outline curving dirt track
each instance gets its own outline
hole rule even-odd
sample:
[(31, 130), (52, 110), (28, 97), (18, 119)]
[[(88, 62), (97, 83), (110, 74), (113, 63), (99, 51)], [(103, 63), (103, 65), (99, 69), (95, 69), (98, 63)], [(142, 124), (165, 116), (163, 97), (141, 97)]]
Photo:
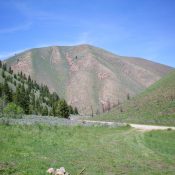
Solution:
[[(129, 123), (130, 126), (136, 129), (143, 131), (159, 130), (165, 130), (170, 129), (175, 130), (175, 127), (171, 126), (161, 126), (151, 125), (135, 124), (131, 124)], [(87, 123), (105, 124), (110, 126), (118, 124), (119, 125), (123, 125), (125, 126), (129, 124), (125, 123), (119, 123), (115, 122), (101, 121), (94, 121), (84, 120), (80, 120)]]

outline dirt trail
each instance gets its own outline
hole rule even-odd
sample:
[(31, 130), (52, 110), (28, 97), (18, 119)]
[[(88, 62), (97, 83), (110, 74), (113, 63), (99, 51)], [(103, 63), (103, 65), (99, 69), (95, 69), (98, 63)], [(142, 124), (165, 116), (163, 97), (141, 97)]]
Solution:
[[(165, 130), (170, 129), (175, 130), (175, 127), (169, 126), (161, 126), (151, 125), (135, 124), (129, 123), (130, 126), (136, 129), (143, 131), (158, 130)], [(125, 123), (120, 123), (114, 122), (102, 121), (98, 121), (82, 120), (78, 120), (80, 121), (88, 123), (104, 124), (111, 126), (114, 125), (119, 125), (123, 126), (121, 125), (125, 126), (129, 124)]]
[(130, 126), (137, 129), (146, 131), (155, 130), (165, 130), (170, 129), (175, 130), (175, 127), (166, 126), (162, 126), (150, 125), (136, 124), (130, 124)]

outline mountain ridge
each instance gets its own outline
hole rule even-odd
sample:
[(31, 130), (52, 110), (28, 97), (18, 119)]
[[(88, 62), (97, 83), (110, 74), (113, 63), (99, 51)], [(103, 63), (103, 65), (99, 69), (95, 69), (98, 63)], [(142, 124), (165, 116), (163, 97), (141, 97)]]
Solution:
[(134, 57), (128, 57), (120, 56), (104, 50), (104, 49), (85, 44), (81, 45), (73, 46), (55, 46), (31, 49), (16, 55), (6, 60), (7, 65), (11, 66), (14, 72), (24, 72), (38, 82), (47, 85), (51, 91), (55, 91), (62, 97), (67, 99), (68, 103), (79, 108), (80, 113), (87, 114), (102, 112), (110, 105), (111, 107), (125, 100), (127, 95), (134, 96), (142, 91), (151, 85), (174, 68), (147, 60), (141, 59)]

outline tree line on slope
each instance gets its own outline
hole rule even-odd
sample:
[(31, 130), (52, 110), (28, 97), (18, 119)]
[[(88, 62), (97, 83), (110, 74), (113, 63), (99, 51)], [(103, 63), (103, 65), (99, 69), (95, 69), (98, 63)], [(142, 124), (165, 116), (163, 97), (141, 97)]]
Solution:
[(50, 116), (58, 116), (66, 118), (68, 118), (70, 114), (78, 114), (78, 111), (76, 107), (74, 108), (70, 105), (68, 105), (66, 101), (64, 99), (60, 99), (56, 92), (51, 93), (46, 85), (41, 84), (40, 86), (36, 81), (33, 81), (30, 76), (27, 77), (24, 73), (20, 72), (21, 73), (14, 74), (12, 69), (5, 64), (3, 64), (0, 60), (0, 64), (1, 74), (2, 80), (0, 84), (0, 111), (1, 113), (15, 111), (13, 112), (19, 113), (16, 111), (20, 111), (20, 112), (28, 115), (29, 114), (41, 115), (45, 116), (49, 115)]

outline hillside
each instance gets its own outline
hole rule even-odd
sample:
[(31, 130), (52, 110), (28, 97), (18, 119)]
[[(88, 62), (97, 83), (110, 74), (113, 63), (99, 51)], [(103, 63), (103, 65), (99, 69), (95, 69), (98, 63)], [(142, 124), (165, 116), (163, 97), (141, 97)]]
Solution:
[(59, 97), (55, 92), (51, 93), (46, 85), (40, 85), (38, 84), (30, 78), (30, 76), (26, 77), (26, 75), (25, 74), (21, 72), (17, 74), (15, 74), (11, 68), (12, 67), (7, 68), (6, 64), (2, 64), (0, 60), (0, 118), (2, 114), (2, 116), (13, 117), (21, 117), (21, 115), (26, 114), (46, 115), (47, 116), (49, 115), (63, 117), (67, 118), (70, 114), (76, 114), (78, 113), (77, 108), (73, 109), (72, 106), (68, 106), (65, 100), (59, 98)]
[(29, 75), (39, 83), (46, 84), (51, 91), (56, 91), (60, 97), (62, 97), (66, 99), (71, 106), (77, 106), (81, 114), (100, 113), (106, 111), (110, 107), (117, 105), (117, 104), (126, 100), (128, 96), (132, 97), (141, 92), (146, 88), (153, 84), (173, 68), (166, 66), (142, 59), (136, 58), (125, 57), (113, 54), (102, 49), (87, 45), (79, 45), (77, 46), (56, 46), (32, 49), (16, 55), (6, 60), (7, 65), (11, 66), (15, 73), (22, 71), (28, 76)]
[(109, 112), (95, 118), (93, 119), (100, 120), (115, 121), (122, 122), (152, 124), (171, 125), (175, 125), (175, 71), (173, 71), (167, 75), (140, 94), (124, 103), (119, 105), (115, 108), (113, 109)]

